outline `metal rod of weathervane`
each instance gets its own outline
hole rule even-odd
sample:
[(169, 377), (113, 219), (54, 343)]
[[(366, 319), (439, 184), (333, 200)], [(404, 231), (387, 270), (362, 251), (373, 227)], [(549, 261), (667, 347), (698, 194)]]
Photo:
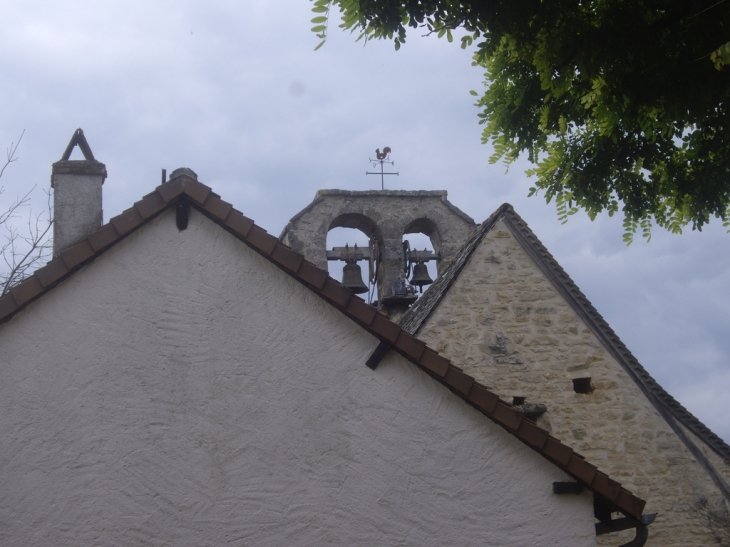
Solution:
[(376, 159), (369, 158), (369, 160), (372, 164), (376, 168), (379, 163), (380, 167), (380, 172), (366, 172), (366, 175), (381, 175), (381, 190), (384, 190), (384, 175), (394, 175), (399, 176), (399, 172), (384, 172), (384, 164), (394, 165), (394, 161), (389, 161), (389, 156), (391, 151), (390, 147), (383, 147), (383, 152), (380, 152), (380, 148), (376, 149)]

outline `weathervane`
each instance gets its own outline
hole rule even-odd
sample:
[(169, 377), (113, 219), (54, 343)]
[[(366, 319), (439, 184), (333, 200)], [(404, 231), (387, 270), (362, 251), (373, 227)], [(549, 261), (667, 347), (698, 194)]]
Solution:
[(373, 163), (373, 167), (377, 167), (378, 164), (380, 164), (380, 172), (367, 172), (366, 170), (366, 175), (374, 175), (381, 174), (381, 190), (384, 190), (384, 175), (394, 175), (398, 176), (400, 174), (397, 172), (394, 173), (390, 172), (384, 172), (384, 164), (394, 165), (394, 161), (389, 161), (389, 155), (391, 151), (390, 147), (383, 147), (383, 151), (381, 154), (380, 149), (376, 149), (376, 159), (369, 158), (369, 161)]

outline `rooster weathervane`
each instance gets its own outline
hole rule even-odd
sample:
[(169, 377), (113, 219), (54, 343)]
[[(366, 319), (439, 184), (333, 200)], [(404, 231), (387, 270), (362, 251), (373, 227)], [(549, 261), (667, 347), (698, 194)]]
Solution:
[(399, 176), (398, 172), (393, 173), (391, 172), (384, 172), (384, 164), (394, 165), (394, 161), (389, 161), (389, 156), (392, 148), (386, 146), (381, 153), (380, 148), (376, 149), (376, 159), (369, 158), (369, 161), (373, 163), (373, 167), (377, 167), (378, 163), (380, 166), (380, 172), (366, 172), (366, 175), (374, 175), (381, 174), (381, 190), (384, 190), (384, 175), (394, 175)]

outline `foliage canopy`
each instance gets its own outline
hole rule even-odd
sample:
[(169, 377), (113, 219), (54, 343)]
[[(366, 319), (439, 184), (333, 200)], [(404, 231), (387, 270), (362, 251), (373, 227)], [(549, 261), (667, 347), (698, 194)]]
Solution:
[(528, 172), (537, 178), (530, 194), (542, 191), (548, 202), (555, 198), (561, 220), (581, 208), (592, 218), (606, 209), (611, 215), (622, 208), (627, 242), (640, 227), (648, 238), (652, 221), (676, 233), (689, 224), (699, 229), (714, 216), (730, 222), (730, 65), (730, 44), (730, 0), (314, 0), (314, 30), (324, 43), (330, 11), (340, 9), (341, 28), (359, 32), (359, 39), (393, 39), (397, 50), (405, 42), (408, 26), (452, 40), (454, 29), (463, 28), (462, 48), (475, 45), (474, 63), (485, 70), (485, 91), (478, 95), (479, 118), (484, 127), (482, 141), (493, 145), (495, 153), (490, 160), (512, 162), (523, 152), (535, 166)]

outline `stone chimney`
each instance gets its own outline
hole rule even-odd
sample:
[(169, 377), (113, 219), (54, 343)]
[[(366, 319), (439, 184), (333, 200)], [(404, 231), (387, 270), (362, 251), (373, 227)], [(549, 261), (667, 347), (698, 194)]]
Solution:
[[(60, 161), (53, 164), (52, 169), (51, 186), (54, 191), (54, 221), (53, 258), (57, 258), (62, 251), (80, 242), (102, 225), (102, 185), (107, 175), (105, 165), (95, 159), (82, 130), (77, 129), (71, 139)], [(79, 146), (85, 160), (69, 160), (75, 146)]]

